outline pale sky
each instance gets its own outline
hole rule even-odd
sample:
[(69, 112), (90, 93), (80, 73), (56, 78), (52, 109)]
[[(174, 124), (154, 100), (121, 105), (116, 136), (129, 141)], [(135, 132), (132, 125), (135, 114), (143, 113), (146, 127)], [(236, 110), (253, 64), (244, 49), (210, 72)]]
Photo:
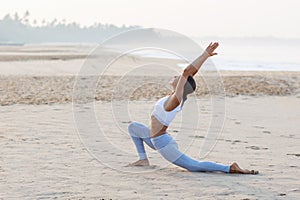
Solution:
[(140, 25), (145, 27), (169, 29), (189, 36), (209, 36), (232, 37), (271, 36), (285, 38), (300, 38), (300, 0), (216, 0), (112, 0), (23, 0), (2, 0), (0, 10), (0, 19), (7, 13), (13, 14), (17, 11), (21, 16), (28, 9), (30, 13), (30, 19), (36, 19), (41, 22), (44, 19), (51, 22), (54, 18), (61, 19), (65, 19), (69, 22), (74, 21), (84, 25), (90, 25), (96, 22), (107, 23), (111, 23), (119, 26), (123, 24), (128, 25)]

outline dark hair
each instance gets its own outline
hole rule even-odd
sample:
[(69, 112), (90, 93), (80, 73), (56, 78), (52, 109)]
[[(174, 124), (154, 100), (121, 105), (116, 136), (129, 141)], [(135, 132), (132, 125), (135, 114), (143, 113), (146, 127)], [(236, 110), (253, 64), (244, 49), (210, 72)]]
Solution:
[(187, 99), (187, 95), (193, 93), (195, 91), (196, 87), (196, 83), (193, 77), (191, 76), (189, 76), (184, 86), (183, 99), (182, 107), (184, 103)]

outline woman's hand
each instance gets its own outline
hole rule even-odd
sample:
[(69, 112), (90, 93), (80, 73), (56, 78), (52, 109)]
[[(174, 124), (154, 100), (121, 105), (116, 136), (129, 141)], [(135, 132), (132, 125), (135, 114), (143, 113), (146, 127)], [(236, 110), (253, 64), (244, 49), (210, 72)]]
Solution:
[(219, 45), (217, 42), (213, 42), (215, 43), (210, 43), (208, 47), (205, 50), (202, 55), (201, 54), (198, 58), (185, 68), (184, 73), (182, 75), (186, 78), (188, 78), (188, 76), (194, 76), (199, 70), (202, 65), (208, 58), (212, 56), (216, 55), (218, 54), (214, 52), (215, 50)]
[(206, 48), (205, 52), (209, 57), (212, 56), (216, 55), (218, 54), (214, 52), (215, 50), (219, 45), (217, 42), (213, 42), (215, 43), (210, 43), (208, 47)]

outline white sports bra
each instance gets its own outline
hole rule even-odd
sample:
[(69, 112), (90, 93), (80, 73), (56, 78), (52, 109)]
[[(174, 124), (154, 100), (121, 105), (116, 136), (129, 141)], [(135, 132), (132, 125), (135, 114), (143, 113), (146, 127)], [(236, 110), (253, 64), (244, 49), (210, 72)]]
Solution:
[(169, 112), (164, 109), (164, 104), (169, 97), (169, 95), (158, 100), (156, 103), (153, 111), (152, 114), (159, 122), (166, 126), (170, 126), (169, 125), (175, 117), (177, 113), (177, 112), (181, 111), (182, 100), (181, 102), (178, 106), (171, 111), (169, 111)]

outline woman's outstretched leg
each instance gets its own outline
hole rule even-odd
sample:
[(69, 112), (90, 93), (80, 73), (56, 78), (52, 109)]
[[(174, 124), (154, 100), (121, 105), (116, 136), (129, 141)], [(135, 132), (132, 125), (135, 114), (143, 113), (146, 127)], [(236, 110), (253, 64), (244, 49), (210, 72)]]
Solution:
[(173, 161), (174, 164), (182, 167), (185, 168), (190, 171), (194, 172), (198, 172), (202, 171), (205, 172), (223, 172), (227, 173), (246, 174), (256, 174), (260, 173), (258, 171), (245, 169), (240, 168), (238, 164), (234, 162), (234, 163), (229, 166), (230, 165), (225, 165), (213, 162), (205, 161), (199, 161), (191, 158), (184, 154), (181, 157), (174, 162)]
[(177, 160), (172, 163), (186, 169), (189, 171), (194, 172), (220, 172), (229, 173), (230, 171), (230, 166), (208, 161), (199, 161), (192, 158), (182, 153), (182, 154)]
[(165, 134), (151, 139), (155, 147), (165, 159), (174, 164), (181, 167), (193, 172), (208, 171), (219, 171), (228, 173), (230, 170), (230, 166), (228, 165), (224, 165), (212, 162), (207, 162), (205, 161), (203, 162), (193, 159), (190, 157), (179, 151), (178, 146), (175, 140), (168, 134)]
[(217, 164), (219, 163), (204, 161), (199, 161), (192, 158), (179, 151), (178, 146), (175, 140), (168, 134), (163, 135), (156, 138), (152, 138), (152, 142), (156, 148), (164, 158), (176, 165), (186, 169), (189, 171), (194, 172), (216, 172), (235, 173), (239, 173), (250, 174), (252, 171), (254, 175), (255, 174), (253, 170), (251, 171), (247, 170), (243, 170), (235, 163), (229, 166), (230, 165)]
[(128, 131), (130, 134), (138, 152), (139, 160), (135, 162), (128, 165), (126, 166), (147, 166), (150, 164), (149, 163), (145, 149), (144, 145), (144, 141), (150, 148), (155, 149), (150, 139), (150, 129), (146, 126), (143, 124), (136, 122), (131, 122), (128, 127)]

